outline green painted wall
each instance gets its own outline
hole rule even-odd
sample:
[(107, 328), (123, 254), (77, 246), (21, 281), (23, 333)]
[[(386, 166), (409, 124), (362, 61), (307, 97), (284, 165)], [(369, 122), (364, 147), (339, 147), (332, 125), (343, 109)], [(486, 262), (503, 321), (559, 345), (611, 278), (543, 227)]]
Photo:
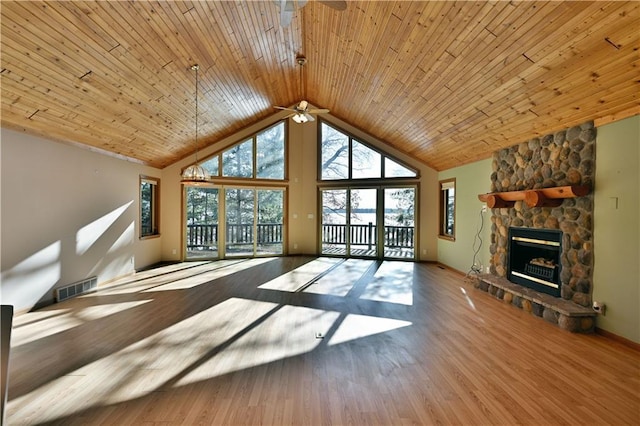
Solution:
[(636, 342), (640, 343), (640, 168), (640, 115), (597, 128), (596, 157), (596, 174), (594, 198), (594, 279), (593, 300), (607, 304), (605, 316), (598, 316), (597, 327)]
[(476, 258), (476, 263), (480, 263), (484, 273), (489, 263), (490, 255), (489, 250), (491, 231), (491, 211), (481, 213), (483, 203), (477, 199), (478, 194), (490, 192), (490, 176), (492, 172), (492, 158), (440, 172), (437, 180), (442, 180), (452, 178), (456, 178), (455, 233), (455, 242), (439, 238), (437, 243), (438, 257), (439, 262), (467, 274), (472, 268), (474, 257), (474, 240), (476, 249), (479, 243), (475, 238), (483, 221), (483, 226), (480, 235), (483, 242)]

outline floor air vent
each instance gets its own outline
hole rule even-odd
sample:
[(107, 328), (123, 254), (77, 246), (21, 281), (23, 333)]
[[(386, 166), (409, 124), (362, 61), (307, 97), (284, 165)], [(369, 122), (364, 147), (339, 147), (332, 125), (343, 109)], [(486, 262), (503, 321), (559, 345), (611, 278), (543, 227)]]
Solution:
[(85, 293), (95, 290), (97, 287), (97, 275), (78, 282), (56, 289), (56, 299), (58, 303), (62, 301), (76, 296)]

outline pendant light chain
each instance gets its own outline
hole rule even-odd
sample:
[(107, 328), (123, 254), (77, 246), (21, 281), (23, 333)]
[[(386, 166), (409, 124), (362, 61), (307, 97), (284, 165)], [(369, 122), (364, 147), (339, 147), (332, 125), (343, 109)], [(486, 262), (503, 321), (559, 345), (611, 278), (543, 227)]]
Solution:
[(306, 83), (304, 75), (305, 72), (304, 67), (305, 66), (307, 61), (305, 56), (301, 55), (300, 55), (296, 57), (296, 61), (298, 64), (300, 68), (299, 74), (300, 94), (302, 99), (306, 99)]
[(198, 139), (198, 83), (198, 76), (199, 66), (200, 65), (196, 64), (191, 68), (195, 70), (195, 141), (196, 149), (195, 156), (196, 164), (198, 164), (198, 146), (199, 148)]
[(191, 70), (195, 71), (195, 139), (196, 148), (195, 153), (195, 163), (185, 169), (182, 174), (182, 183), (197, 185), (204, 183), (209, 182), (210, 177), (207, 171), (199, 164), (198, 153), (198, 134), (199, 130), (198, 123), (198, 97), (199, 79), (198, 73), (199, 67), (198, 63), (191, 66)]

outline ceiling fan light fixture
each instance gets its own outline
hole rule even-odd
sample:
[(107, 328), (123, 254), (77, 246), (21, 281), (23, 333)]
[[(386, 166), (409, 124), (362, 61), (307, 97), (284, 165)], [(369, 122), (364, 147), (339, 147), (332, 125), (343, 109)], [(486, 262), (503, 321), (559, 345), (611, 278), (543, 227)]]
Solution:
[(195, 156), (195, 164), (193, 164), (184, 169), (181, 176), (181, 182), (183, 183), (196, 184), (208, 182), (210, 180), (210, 176), (206, 170), (198, 164), (198, 139), (197, 141), (198, 133), (198, 76), (199, 64), (191, 65), (191, 70), (195, 71), (195, 143), (196, 147)]
[(308, 119), (306, 115), (301, 113), (296, 113), (298, 114), (293, 115), (292, 120), (297, 123), (300, 124), (302, 124), (308, 122)]

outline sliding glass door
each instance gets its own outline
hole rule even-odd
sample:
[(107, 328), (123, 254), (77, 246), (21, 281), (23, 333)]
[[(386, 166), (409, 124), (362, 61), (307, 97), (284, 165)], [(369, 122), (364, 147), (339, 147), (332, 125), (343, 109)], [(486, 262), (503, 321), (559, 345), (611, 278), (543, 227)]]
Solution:
[(329, 255), (346, 256), (348, 244), (347, 220), (348, 216), (347, 204), (348, 190), (344, 189), (332, 189), (330, 190), (321, 190), (321, 253)]
[(321, 215), (320, 235), (321, 239), (320, 251), (324, 255), (351, 257), (397, 258), (415, 259), (415, 212), (416, 186), (400, 187), (388, 187), (365, 188), (320, 189)]
[(406, 258), (411, 259), (415, 258), (415, 211), (416, 191), (415, 187), (401, 187), (397, 188), (384, 188), (384, 258)]
[[(185, 259), (190, 260), (277, 255), (284, 253), (284, 223), (285, 189), (256, 189), (258, 188), (185, 186), (184, 194), (185, 206)], [(224, 218), (220, 223), (219, 217)]]
[(185, 258), (189, 260), (198, 259), (214, 259), (219, 257), (219, 225), (218, 221), (219, 207), (219, 189), (212, 187), (185, 186)]
[(361, 257), (377, 257), (378, 242), (377, 229), (377, 189), (373, 188), (366, 189), (350, 189), (349, 212), (349, 255)]
[(284, 189), (225, 188), (225, 214), (226, 218), (225, 229), (225, 257), (243, 256), (272, 255), (282, 254), (284, 250)]
[(256, 248), (255, 253), (258, 255), (275, 255), (284, 253), (284, 190), (278, 189), (260, 189), (256, 191), (257, 197)]
[(253, 189), (227, 188), (225, 191), (225, 215), (226, 219), (225, 226), (225, 252), (226, 256), (252, 256), (254, 253), (254, 223), (255, 195)]

